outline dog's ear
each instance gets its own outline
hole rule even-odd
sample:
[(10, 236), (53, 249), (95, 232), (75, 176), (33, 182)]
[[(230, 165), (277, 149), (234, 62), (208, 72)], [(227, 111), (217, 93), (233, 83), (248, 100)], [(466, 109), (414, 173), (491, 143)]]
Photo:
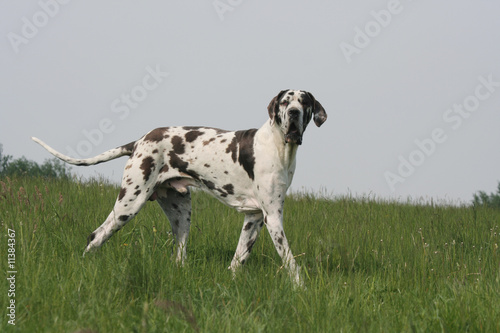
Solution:
[(271, 124), (274, 124), (274, 122), (277, 122), (279, 126), (281, 120), (278, 115), (279, 109), (279, 102), (281, 98), (289, 89), (279, 91), (278, 95), (273, 98), (270, 102), (268, 106), (268, 110), (269, 116), (271, 120)]
[(317, 127), (320, 127), (327, 119), (327, 115), (325, 110), (321, 104), (315, 98), (311, 93), (307, 92), (308, 95), (313, 102), (313, 107), (314, 121)]

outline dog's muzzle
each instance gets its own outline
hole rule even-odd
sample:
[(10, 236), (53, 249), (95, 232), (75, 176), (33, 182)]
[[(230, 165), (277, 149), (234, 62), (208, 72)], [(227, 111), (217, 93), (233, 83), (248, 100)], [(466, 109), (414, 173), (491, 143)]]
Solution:
[(292, 109), (288, 111), (290, 125), (289, 126), (286, 134), (285, 135), (285, 142), (288, 143), (294, 143), (298, 145), (301, 145), (302, 141), (302, 136), (301, 132), (299, 128), (299, 121), (300, 111), (296, 109)]

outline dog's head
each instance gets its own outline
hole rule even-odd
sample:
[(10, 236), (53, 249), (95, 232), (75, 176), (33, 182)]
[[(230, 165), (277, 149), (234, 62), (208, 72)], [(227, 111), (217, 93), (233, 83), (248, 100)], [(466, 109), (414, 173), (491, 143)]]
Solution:
[(300, 90), (289, 90), (283, 90), (269, 102), (268, 110), (272, 125), (277, 126), (284, 136), (285, 143), (293, 143), (299, 145), (302, 143), (302, 137), (305, 129), (313, 116), (315, 124), (319, 127), (326, 121), (327, 115), (323, 107), (314, 97), (311, 93)]

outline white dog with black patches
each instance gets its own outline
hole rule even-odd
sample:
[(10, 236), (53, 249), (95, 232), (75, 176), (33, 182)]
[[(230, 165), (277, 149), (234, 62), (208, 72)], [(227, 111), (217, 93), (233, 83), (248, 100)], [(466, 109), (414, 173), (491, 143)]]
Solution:
[(111, 160), (125, 155), (130, 156), (126, 164), (119, 195), (113, 209), (103, 224), (88, 237), (85, 253), (101, 245), (135, 216), (148, 200), (156, 200), (169, 219), (177, 245), (177, 261), (182, 263), (186, 257), (186, 245), (190, 228), (191, 208), (191, 197), (188, 187), (193, 186), (201, 188), (229, 206), (245, 214), (244, 223), (235, 254), (229, 269), (235, 272), (247, 259), (262, 227), (266, 225), (277, 250), (295, 283), (301, 284), (300, 269), (296, 264), (283, 229), (283, 210), (285, 195), (292, 181), (295, 169), (297, 148), (302, 142), (303, 134), (312, 117), (319, 128), (326, 120), (327, 115), (323, 107), (310, 93), (299, 90), (282, 90), (268, 105), (269, 120), (259, 129), (252, 129), (234, 132), (205, 127), (167, 127), (154, 129), (138, 140), (87, 159), (75, 159), (59, 153), (37, 138), (31, 138), (55, 156), (68, 163), (76, 165), (92, 165)]

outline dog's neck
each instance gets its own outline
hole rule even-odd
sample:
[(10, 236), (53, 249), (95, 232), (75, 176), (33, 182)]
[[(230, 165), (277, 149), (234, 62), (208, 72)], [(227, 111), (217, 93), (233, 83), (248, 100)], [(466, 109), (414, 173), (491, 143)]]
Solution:
[(289, 170), (295, 167), (295, 161), (298, 145), (294, 143), (288, 143), (285, 141), (285, 137), (278, 125), (270, 120), (268, 120), (262, 127), (264, 133), (268, 133), (272, 136), (268, 138), (263, 142), (271, 140), (274, 142), (268, 142), (269, 146), (271, 146), (275, 149), (278, 158), (281, 162), (283, 167)]

